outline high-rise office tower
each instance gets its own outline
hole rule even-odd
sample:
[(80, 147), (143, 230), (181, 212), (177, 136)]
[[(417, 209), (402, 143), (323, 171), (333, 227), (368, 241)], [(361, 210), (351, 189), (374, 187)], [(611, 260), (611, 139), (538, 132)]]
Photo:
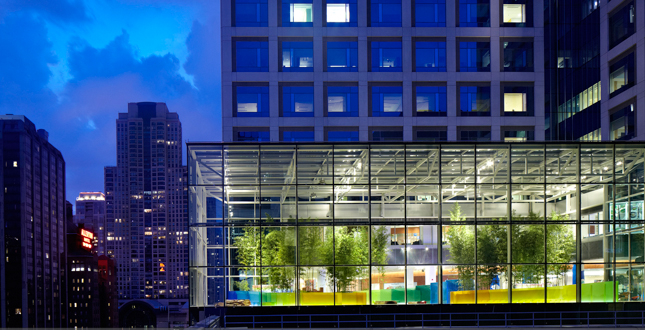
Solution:
[(645, 126), (645, 116), (637, 116), (637, 109), (645, 106), (645, 84), (636, 59), (644, 52), (645, 24), (644, 3), (634, 0), (599, 1), (595, 0), (387, 0), (226, 0), (221, 2), (223, 141), (426, 141), (528, 141), (533, 140), (606, 141), (642, 138), (637, 128)]
[(42, 129), (37, 130), (35, 125), (24, 116), (14, 115), (2, 115), (0, 119), (0, 139), (1, 151), (0, 184), (3, 188), (0, 192), (0, 241), (2, 246), (0, 250), (0, 311), (1, 327), (17, 328), (22, 327), (67, 327), (67, 302), (65, 269), (66, 259), (65, 235), (66, 231), (65, 168), (65, 162), (61, 153), (48, 142), (48, 133)]
[(183, 299), (187, 297), (188, 264), (185, 174), (185, 168), (182, 164), (182, 130), (178, 115), (169, 111), (164, 103), (143, 102), (128, 104), (128, 113), (120, 113), (117, 122), (117, 167), (105, 167), (105, 181), (107, 225), (107, 254), (114, 257), (117, 267), (119, 299)]
[(95, 239), (95, 252), (99, 255), (106, 255), (106, 217), (105, 207), (106, 203), (104, 194), (100, 192), (81, 192), (76, 199), (76, 213), (74, 216), (74, 224), (83, 224), (85, 228), (89, 229), (94, 233)]

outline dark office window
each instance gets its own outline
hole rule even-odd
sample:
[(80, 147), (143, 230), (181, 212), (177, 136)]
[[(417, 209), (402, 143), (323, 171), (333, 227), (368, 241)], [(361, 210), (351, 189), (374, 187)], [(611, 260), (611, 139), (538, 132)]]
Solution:
[(281, 5), (281, 20), (282, 26), (289, 27), (309, 27), (313, 26), (313, 5), (311, 0), (282, 0)]
[(358, 86), (327, 86), (327, 117), (358, 117)]
[(371, 55), (371, 71), (376, 72), (402, 72), (402, 49), (401, 42), (395, 41), (370, 41)]
[(502, 19), (501, 26), (506, 27), (528, 27), (532, 26), (533, 8), (533, 0), (504, 0), (502, 6)]
[(533, 86), (503, 86), (503, 116), (534, 116), (534, 90)]
[(338, 26), (357, 27), (357, 0), (327, 0), (326, 3), (325, 18), (326, 26)]
[(420, 72), (446, 72), (446, 41), (417, 41), (415, 44), (415, 71)]
[(285, 130), (281, 132), (282, 136), (282, 141), (289, 142), (313, 142), (314, 140), (314, 132), (312, 131), (295, 131)]
[(234, 86), (234, 101), (235, 107), (234, 112), (236, 117), (269, 117), (269, 86)]
[(459, 72), (490, 72), (491, 57), (490, 56), (490, 42), (461, 41), (459, 44)]
[(630, 36), (635, 32), (635, 24), (636, 20), (634, 2), (631, 1), (615, 12), (609, 15), (609, 47), (612, 48)]
[(283, 72), (313, 72), (313, 42), (307, 41), (282, 41), (281, 44), (282, 60), (281, 67)]
[(371, 106), (372, 110), (371, 117), (399, 117), (403, 116), (402, 109), (402, 87), (398, 86), (371, 86)]
[(415, 86), (416, 102), (416, 116), (447, 116), (447, 93), (446, 86)]
[(490, 130), (467, 130), (461, 129), (463, 130), (460, 130), (459, 140), (461, 141), (482, 142), (491, 141), (491, 134)]
[(417, 130), (416, 132), (415, 141), (430, 142), (438, 142), (447, 141), (447, 132), (444, 130), (440, 131), (432, 130)]
[(462, 86), (459, 88), (460, 98), (460, 116), (490, 116), (490, 86)]
[(459, 5), (458, 9), (459, 13), (459, 27), (490, 27), (490, 4), (489, 0), (459, 0)]
[(234, 24), (238, 27), (264, 27), (268, 26), (268, 0), (234, 0)]
[(238, 131), (235, 136), (235, 141), (240, 142), (265, 142), (270, 141), (270, 131)]
[(402, 21), (402, 17), (401, 0), (369, 0), (370, 20), (370, 26), (375, 27), (401, 27)]
[(403, 139), (403, 131), (401, 130), (387, 130), (383, 129), (385, 130), (372, 130), (371, 133), (371, 141), (402, 141)]
[(358, 72), (358, 63), (357, 42), (353, 41), (343, 42), (334, 42), (330, 41), (326, 43), (327, 50), (326, 54), (327, 66), (327, 71), (332, 72)]
[(609, 77), (610, 87), (610, 97), (613, 97), (621, 93), (634, 85), (635, 79), (634, 51), (621, 59), (610, 65), (610, 73)]
[(610, 138), (612, 141), (619, 140), (628, 140), (636, 136), (635, 115), (635, 104), (632, 103), (625, 107), (613, 112), (610, 116)]
[(327, 141), (332, 142), (350, 142), (359, 141), (359, 132), (357, 131), (328, 131), (327, 134)]
[(314, 117), (314, 86), (283, 86), (281, 95), (282, 99), (282, 117)]
[(506, 130), (505, 129), (503, 139), (504, 137), (504, 142), (520, 142), (533, 141), (534, 139), (534, 131), (526, 130)]
[(503, 71), (508, 72), (534, 72), (533, 63), (534, 62), (533, 55), (533, 41), (502, 41), (503, 47), (503, 52), (504, 60)]
[(446, 27), (446, 4), (445, 0), (413, 0), (414, 6), (412, 11), (414, 16), (414, 26), (419, 27)]
[(234, 43), (235, 51), (235, 70), (238, 72), (269, 72), (268, 55), (268, 41), (237, 41)]

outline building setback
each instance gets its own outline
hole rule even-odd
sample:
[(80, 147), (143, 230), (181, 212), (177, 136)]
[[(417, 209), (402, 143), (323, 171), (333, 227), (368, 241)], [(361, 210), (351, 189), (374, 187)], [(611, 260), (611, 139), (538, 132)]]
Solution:
[(144, 299), (187, 299), (188, 274), (186, 205), (185, 200), (185, 168), (182, 164), (181, 125), (178, 115), (169, 111), (164, 103), (143, 102), (128, 104), (128, 112), (119, 114), (117, 121), (117, 166), (105, 168), (106, 213), (107, 217), (107, 254), (116, 260), (119, 300)]
[(0, 190), (1, 215), (0, 240), (2, 247), (0, 251), (0, 311), (1, 327), (17, 328), (24, 327), (67, 327), (66, 259), (65, 232), (66, 234), (65, 162), (61, 153), (48, 142), (48, 133), (42, 129), (37, 130), (34, 124), (24, 116), (4, 115), (0, 118), (0, 144), (2, 149), (0, 163), (0, 186), (5, 188)]
[(76, 225), (83, 224), (85, 229), (86, 228), (90, 230), (95, 234), (95, 241), (96, 253), (99, 255), (105, 255), (106, 253), (106, 214), (105, 207), (106, 203), (104, 194), (100, 192), (81, 192), (76, 199), (76, 213), (74, 216), (74, 222)]

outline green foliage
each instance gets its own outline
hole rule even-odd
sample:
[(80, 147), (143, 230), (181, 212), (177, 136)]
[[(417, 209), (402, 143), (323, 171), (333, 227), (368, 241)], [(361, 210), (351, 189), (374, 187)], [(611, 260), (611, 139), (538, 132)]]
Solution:
[(238, 281), (235, 281), (234, 284), (234, 288), (238, 291), (249, 291), (249, 285), (247, 280), (242, 280)]
[(371, 244), (372, 246), (371, 264), (375, 266), (376, 272), (381, 275), (379, 281), (384, 283), (385, 271), (385, 265), (387, 265), (388, 260), (387, 251), (390, 244), (390, 233), (387, 226), (375, 226), (372, 230)]
[[(450, 246), (450, 262), (456, 265), (458, 272), (460, 286), (462, 290), (472, 290), (474, 286), (475, 267), (471, 265), (475, 263), (475, 243), (473, 227), (462, 225), (451, 225), (447, 232), (447, 239)], [(453, 223), (467, 220), (462, 216), (459, 204), (455, 203), (450, 213), (450, 219)]]
[[(334, 283), (338, 292), (345, 292), (349, 291), (354, 281), (367, 276), (367, 267), (361, 266), (348, 266), (351, 265), (368, 265), (369, 247), (368, 233), (366, 225), (358, 227), (335, 227), (334, 243), (334, 255), (336, 267), (327, 267), (327, 278), (329, 283)], [(328, 259), (329, 264), (333, 264), (333, 259)], [(329, 258), (328, 252), (325, 257)]]

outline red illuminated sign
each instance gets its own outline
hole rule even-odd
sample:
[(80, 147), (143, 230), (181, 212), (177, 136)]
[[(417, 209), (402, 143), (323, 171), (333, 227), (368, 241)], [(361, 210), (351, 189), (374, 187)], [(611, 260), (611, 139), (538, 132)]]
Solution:
[(81, 228), (80, 233), (82, 240), (81, 245), (82, 243), (82, 247), (88, 250), (91, 250), (93, 246), (92, 241), (94, 237), (93, 233), (87, 230)]

